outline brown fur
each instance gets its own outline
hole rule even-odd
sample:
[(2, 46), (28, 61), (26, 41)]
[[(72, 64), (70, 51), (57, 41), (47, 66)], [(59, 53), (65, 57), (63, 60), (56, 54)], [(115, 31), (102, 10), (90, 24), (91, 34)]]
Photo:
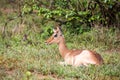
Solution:
[[(88, 64), (92, 64), (99, 65), (103, 63), (103, 60), (100, 54), (99, 54), (94, 51), (88, 50), (78, 50), (80, 49), (74, 50), (69, 50), (65, 44), (65, 41), (60, 29), (59, 28), (58, 26), (56, 30), (52, 30), (54, 31), (54, 34), (47, 40), (46, 41), (47, 44), (57, 43), (58, 44), (60, 53), (63, 58), (64, 58), (65, 62), (60, 63), (60, 64), (64, 64), (76, 66), (84, 65), (87, 66)], [(57, 35), (55, 38), (54, 35)]]

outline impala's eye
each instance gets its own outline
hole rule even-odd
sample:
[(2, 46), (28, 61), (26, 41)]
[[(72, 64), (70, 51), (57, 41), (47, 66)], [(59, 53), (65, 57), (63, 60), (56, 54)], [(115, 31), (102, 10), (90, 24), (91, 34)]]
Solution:
[(54, 37), (57, 37), (57, 34), (55, 34)]

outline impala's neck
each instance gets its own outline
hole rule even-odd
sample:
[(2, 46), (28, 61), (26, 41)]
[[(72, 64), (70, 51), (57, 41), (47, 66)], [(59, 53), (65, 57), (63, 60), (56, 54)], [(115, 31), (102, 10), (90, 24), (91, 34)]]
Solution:
[(59, 46), (59, 50), (62, 57), (64, 58), (67, 53), (69, 53), (70, 50), (68, 49), (65, 43), (65, 38), (64, 40), (63, 36), (58, 44)]

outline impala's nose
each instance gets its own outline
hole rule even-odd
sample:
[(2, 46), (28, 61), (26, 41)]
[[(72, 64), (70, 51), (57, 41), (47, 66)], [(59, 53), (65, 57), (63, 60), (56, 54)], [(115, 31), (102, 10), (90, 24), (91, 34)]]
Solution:
[(43, 42), (46, 44), (47, 44), (47, 41)]

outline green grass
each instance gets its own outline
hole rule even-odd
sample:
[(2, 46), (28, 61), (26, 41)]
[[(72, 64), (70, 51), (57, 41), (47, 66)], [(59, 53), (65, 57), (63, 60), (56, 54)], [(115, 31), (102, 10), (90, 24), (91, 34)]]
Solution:
[[(80, 49), (89, 49), (94, 50), (101, 54), (104, 60), (104, 64), (100, 66), (95, 66), (91, 65), (88, 67), (81, 67), (75, 68), (71, 66), (62, 66), (57, 63), (63, 60), (59, 53), (57, 45), (45, 45), (44, 43), (45, 39), (48, 34), (49, 33), (46, 33), (48, 29), (45, 27), (51, 27), (52, 23), (51, 22), (48, 24), (42, 25), (40, 20), (38, 16), (34, 16), (34, 18), (36, 25), (32, 20), (33, 16), (27, 15), (29, 16), (24, 17), (24, 24), (19, 24), (20, 19), (19, 18), (9, 22), (7, 23), (5, 34), (6, 32), (4, 40), (1, 35), (2, 35), (2, 28), (7, 20), (7, 16), (9, 17), (9, 15), (5, 16), (7, 15), (2, 15), (0, 21), (1, 21), (0, 26), (0, 80), (119, 80), (120, 74), (120, 46), (120, 39), (119, 35), (120, 31), (116, 29), (105, 29), (107, 28), (99, 29), (92, 29), (91, 31), (78, 35), (71, 35), (71, 33), (69, 33), (69, 29), (67, 29), (68, 32), (65, 31), (63, 32), (65, 36), (68, 47), (71, 49), (79, 48)], [(19, 28), (18, 29), (22, 31), (16, 31), (16, 33), (12, 32), (12, 29), (16, 26), (24, 26), (23, 29)], [(28, 40), (23, 40), (23, 36), (26, 34), (28, 36)], [(16, 15), (12, 16), (15, 17)]]
[[(5, 14), (3, 14), (1, 10), (0, 13), (0, 42), (0, 80), (120, 80), (120, 51), (120, 30), (116, 29), (108, 29), (104, 28), (98, 29), (92, 29), (91, 31), (83, 33), (83, 34), (75, 35), (71, 35), (68, 30), (63, 32), (65, 36), (67, 44), (70, 49), (77, 49), (75, 48), (82, 49), (87, 49), (94, 50), (101, 54), (104, 60), (104, 64), (100, 66), (95, 66), (91, 65), (88, 67), (81, 67), (75, 68), (71, 66), (64, 66), (58, 65), (59, 61), (63, 61), (63, 60), (59, 53), (57, 45), (45, 45), (44, 43), (45, 39), (44, 38), (48, 37), (49, 33), (48, 34), (49, 27), (53, 26), (53, 22), (48, 22), (44, 19), (41, 19), (41, 17), (33, 15), (28, 15), (23, 17), (23, 24), (20, 24), (20, 18), (15, 18), (19, 15), (15, 13)], [(24, 33), (28, 35), (28, 40), (23, 41), (23, 37)], [(5, 26), (5, 36), (4, 40), (2, 34), (3, 30), (3, 26)], [(8, 20), (11, 18), (15, 19), (8, 22)], [(4, 6), (6, 7), (7, 5), (2, 4), (1, 7)], [(14, 30), (17, 25), (17, 28), (14, 32)], [(5, 23), (7, 23), (6, 27)]]
[[(70, 36), (67, 36), (66, 39), (68, 47), (71, 48), (91, 49), (95, 50), (101, 54), (104, 60), (104, 64), (100, 66), (95, 66), (91, 65), (88, 67), (81, 67), (75, 68), (71, 66), (62, 66), (58, 64), (59, 61), (63, 61), (59, 53), (57, 45), (45, 45), (43, 41), (38, 38), (41, 36), (37, 36), (40, 34), (31, 34), (29, 37), (29, 41), (30, 39), (32, 43), (28, 43), (27, 41), (23, 41), (22, 39), (22, 35), (17, 35), (5, 40), (3, 43), (1, 39), (1, 46), (0, 44), (1, 49), (0, 54), (0, 76), (1, 80), (119, 80), (120, 74), (120, 63), (119, 58), (120, 60), (120, 56), (119, 52), (112, 52), (108, 54), (104, 51), (107, 49), (109, 49), (109, 45), (112, 45), (110, 44), (105, 46), (107, 46), (104, 50), (105, 45), (102, 45), (102, 41), (99, 43), (94, 41), (96, 41), (95, 35), (93, 41), (93, 42), (85, 40), (88, 38), (87, 32), (86, 34), (81, 34), (81, 36), (73, 36), (75, 37), (70, 40)], [(113, 47), (116, 46), (118, 49), (119, 45), (118, 45), (111, 46)], [(90, 32), (88, 33), (92, 35), (92, 32)], [(84, 38), (81, 37), (85, 36), (84, 37)]]

